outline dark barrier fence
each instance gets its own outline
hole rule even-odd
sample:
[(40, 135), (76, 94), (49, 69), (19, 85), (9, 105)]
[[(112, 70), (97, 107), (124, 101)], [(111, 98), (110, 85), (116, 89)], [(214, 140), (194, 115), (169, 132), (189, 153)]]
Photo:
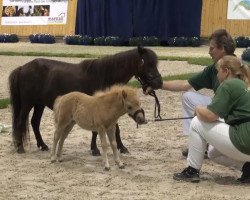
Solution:
[(202, 0), (191, 0), (187, 1), (181, 0), (78, 0), (76, 23), (76, 34), (87, 35), (92, 37), (111, 36), (127, 37), (127, 38), (143, 36), (156, 36), (162, 41), (166, 41), (171, 37), (199, 37), (200, 35)]

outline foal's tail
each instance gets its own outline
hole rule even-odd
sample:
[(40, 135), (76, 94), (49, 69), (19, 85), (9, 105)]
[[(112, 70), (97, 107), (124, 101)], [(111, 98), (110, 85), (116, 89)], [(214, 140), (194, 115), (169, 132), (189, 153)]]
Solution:
[(21, 109), (22, 111), (21, 102), (20, 83), (20, 75), (21, 67), (19, 67), (12, 71), (9, 77), (9, 83), (10, 97), (10, 101), (12, 108), (12, 126), (13, 130), (12, 133), (15, 146), (18, 147), (24, 143), (22, 142), (26, 142), (26, 138), (28, 127), (28, 115), (25, 120), (24, 118), (22, 121), (21, 116)]
[(54, 115), (54, 119), (56, 124), (57, 124), (60, 110), (59, 107), (60, 107), (61, 99), (62, 96), (59, 96), (55, 99), (53, 107)]

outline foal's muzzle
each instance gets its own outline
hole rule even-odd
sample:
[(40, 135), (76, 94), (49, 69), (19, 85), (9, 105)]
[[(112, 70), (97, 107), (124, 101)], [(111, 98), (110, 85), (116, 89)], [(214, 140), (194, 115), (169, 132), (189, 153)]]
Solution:
[(132, 116), (132, 114), (128, 114), (130, 117), (134, 119), (134, 121), (138, 123), (138, 124), (142, 124), (145, 123), (145, 114), (143, 109), (141, 109), (137, 110)]

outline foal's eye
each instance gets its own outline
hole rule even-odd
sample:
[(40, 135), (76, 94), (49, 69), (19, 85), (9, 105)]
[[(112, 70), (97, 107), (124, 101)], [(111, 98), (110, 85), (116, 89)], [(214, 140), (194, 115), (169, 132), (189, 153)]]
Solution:
[(132, 106), (129, 106), (127, 107), (129, 111), (130, 110), (132, 109)]

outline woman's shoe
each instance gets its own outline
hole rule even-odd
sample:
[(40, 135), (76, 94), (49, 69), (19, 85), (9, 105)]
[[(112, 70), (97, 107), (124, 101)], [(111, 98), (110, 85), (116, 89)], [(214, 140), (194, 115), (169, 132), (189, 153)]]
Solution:
[(189, 166), (190, 167), (185, 168), (181, 173), (176, 173), (173, 175), (173, 179), (179, 181), (184, 181), (189, 182), (196, 183), (200, 182), (199, 172), (200, 171), (194, 168)]
[(240, 178), (238, 179), (236, 179), (242, 183), (250, 183), (250, 162), (246, 162), (246, 164), (245, 162), (242, 168), (242, 174)]

